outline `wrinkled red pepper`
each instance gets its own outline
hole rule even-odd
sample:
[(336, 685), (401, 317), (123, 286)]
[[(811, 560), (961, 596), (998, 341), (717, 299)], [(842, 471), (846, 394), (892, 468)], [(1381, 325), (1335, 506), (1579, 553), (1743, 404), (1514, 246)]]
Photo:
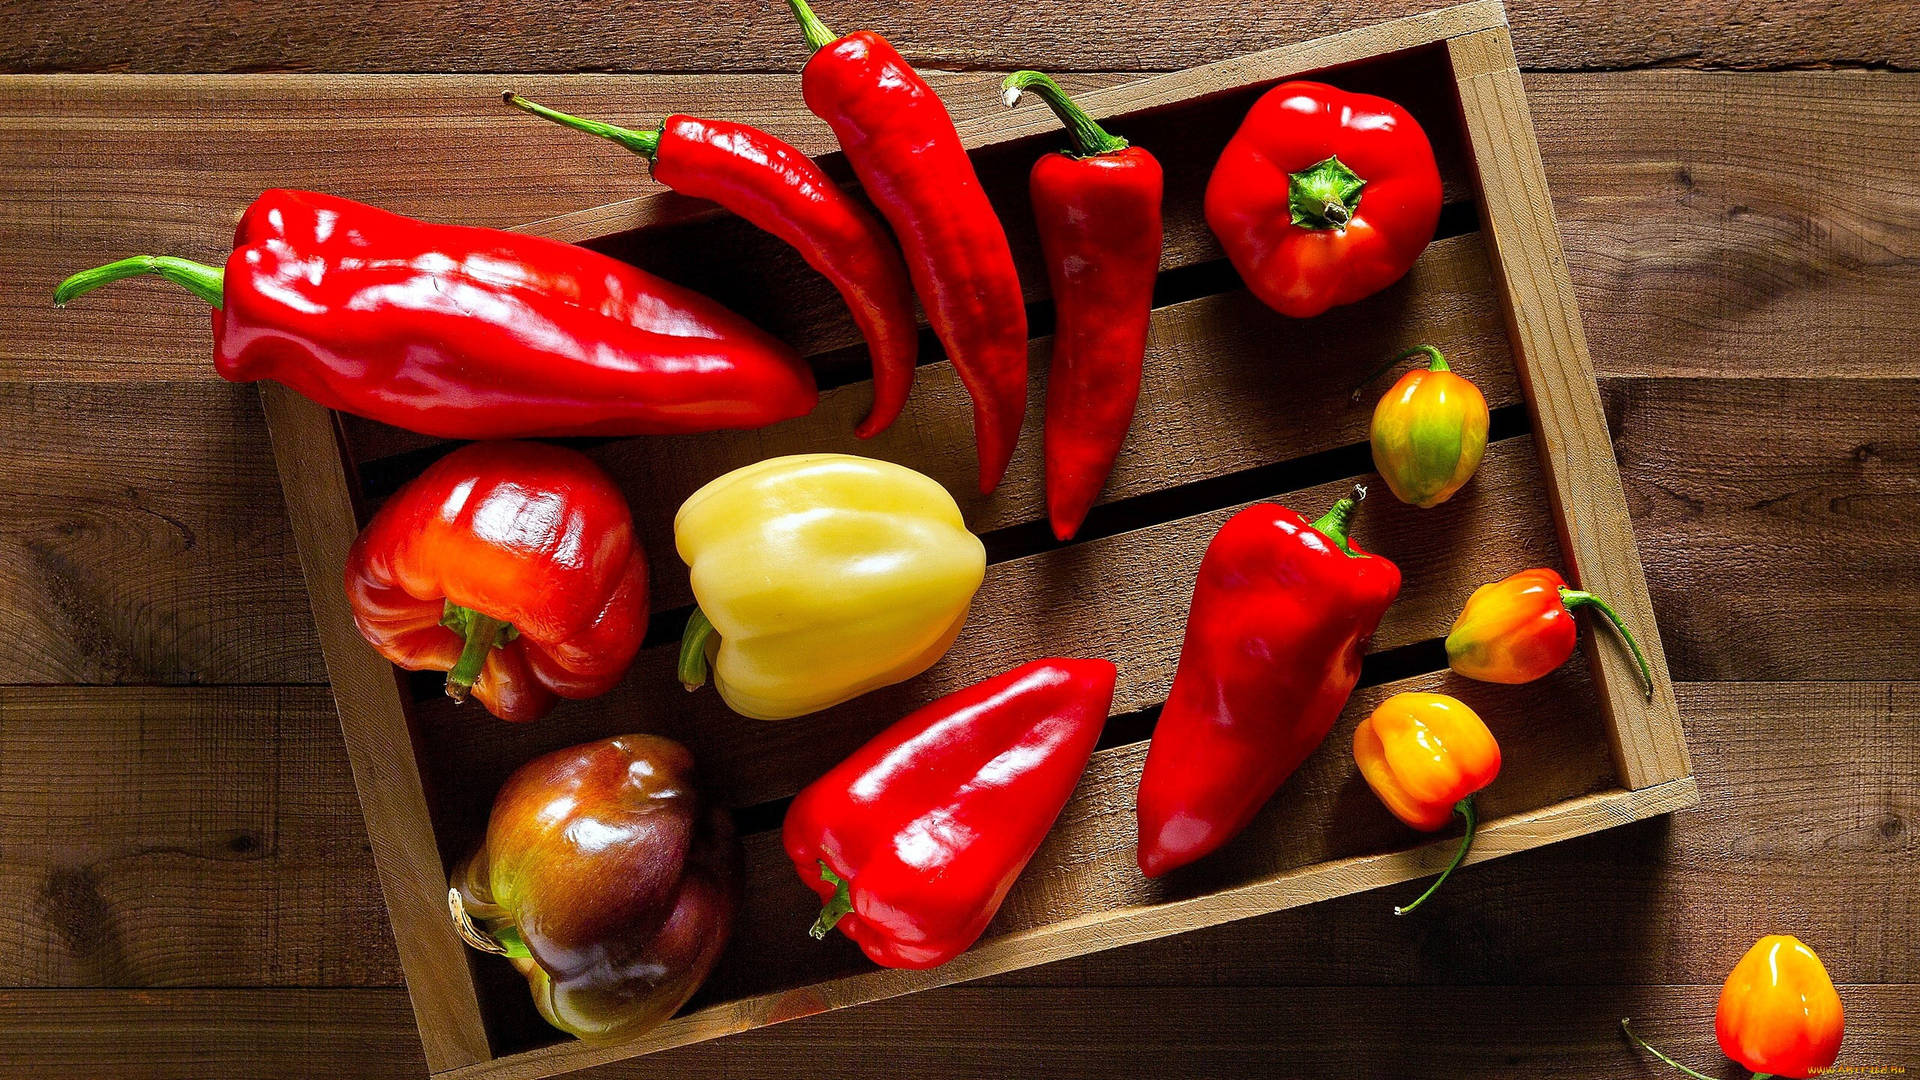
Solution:
[(812, 934), (819, 939), (836, 925), (878, 964), (900, 968), (932, 968), (957, 956), (977, 940), (1070, 797), (1101, 734), (1115, 688), (1116, 668), (1104, 659), (1047, 659), (1031, 662), (923, 707), (887, 729), (797, 796), (784, 821), (784, 846), (802, 877), (826, 901)]
[(1070, 153), (1048, 153), (1037, 160), (1030, 175), (1030, 192), (1057, 313), (1047, 391), (1045, 431), (1046, 489), (1051, 526), (1062, 541), (1076, 533), (1107, 480), (1131, 423), (1138, 397), (1162, 242), (1163, 169), (1153, 154), (1107, 133), (1042, 72), (1021, 70), (1003, 82), (1009, 107), (1024, 90), (1035, 93), (1057, 114), (1070, 132), (1074, 147)]
[(1366, 646), (1386, 609), (1398, 595), (1402, 575), (1392, 562), (1360, 550), (1347, 536), (1355, 498), (1344, 498), (1311, 525), (1302, 515), (1276, 504), (1258, 504), (1231, 517), (1211, 542), (1200, 567), (1177, 673), (1148, 750), (1137, 804), (1140, 868), (1154, 878), (1212, 852), (1238, 833), (1328, 734), (1356, 684)]
[(868, 438), (887, 428), (903, 408), (913, 381), (918, 342), (911, 287), (903, 260), (885, 228), (798, 149), (765, 131), (740, 123), (672, 114), (653, 130), (634, 130), (559, 112), (507, 91), (502, 98), (515, 106), (558, 123), (608, 139), (648, 159), (654, 179), (680, 193), (716, 203), (795, 248), (811, 266), (829, 279), (844, 298), (868, 345), (873, 364), (874, 406), (855, 430), (859, 437)]
[(1420, 126), (1404, 108), (1384, 98), (1347, 92), (1321, 83), (1297, 81), (1280, 84), (1260, 98), (1224, 150), (1210, 178), (1205, 197), (1205, 219), (1253, 294), (1282, 314), (1306, 318), (1371, 295), (1402, 278), (1434, 236), (1442, 204), (1442, 186), (1432, 148)]
[(812, 374), (794, 351), (710, 299), (603, 255), (555, 240), (499, 230), (423, 223), (332, 195), (270, 189), (242, 215), (225, 269), (169, 257), (139, 256), (75, 274), (55, 291), (58, 304), (109, 281), (151, 273), (183, 286), (214, 306), (215, 370), (233, 382), (272, 378), (327, 407), (432, 436), (473, 439), (527, 436), (664, 434), (757, 427), (808, 413), (818, 401)]
[(839, 37), (821, 23), (803, 0), (788, 0), (810, 48), (816, 50), (803, 70), (802, 87), (807, 107), (833, 128), (857, 177), (900, 240), (914, 285), (937, 337), (973, 399), (982, 492), (991, 492), (1005, 473), (1020, 432), (1027, 399), (1027, 324), (1024, 300), (1004, 228), (987, 197), (942, 101), (891, 44), (874, 32), (860, 31)]
[(355, 624), (379, 653), (408, 670), (448, 670), (447, 693), (458, 702), (470, 692), (494, 714), (510, 721), (533, 720), (551, 710), (557, 697), (584, 698), (603, 694), (619, 682), (641, 645), (648, 619), (647, 566), (624, 496), (604, 472), (576, 451), (541, 443), (474, 443), (446, 455), (385, 502), (349, 550), (344, 577)]

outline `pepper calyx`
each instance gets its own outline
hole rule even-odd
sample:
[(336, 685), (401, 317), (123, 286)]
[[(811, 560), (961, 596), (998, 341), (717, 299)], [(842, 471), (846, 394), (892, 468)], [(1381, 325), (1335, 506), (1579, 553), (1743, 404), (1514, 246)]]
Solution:
[(1367, 183), (1334, 155), (1289, 176), (1289, 201), (1292, 224), (1302, 228), (1344, 230), (1357, 213), (1362, 191)]
[(519, 638), (519, 631), (510, 623), (455, 603), (450, 599), (445, 602), (440, 623), (465, 639), (459, 658), (447, 674), (445, 693), (456, 702), (464, 702), (481, 672), (490, 651)]
[(809, 929), (810, 936), (816, 940), (823, 940), (839, 921), (853, 910), (850, 892), (850, 881), (837, 875), (824, 861), (820, 859), (820, 879), (834, 885), (834, 892), (825, 902), (819, 915)]

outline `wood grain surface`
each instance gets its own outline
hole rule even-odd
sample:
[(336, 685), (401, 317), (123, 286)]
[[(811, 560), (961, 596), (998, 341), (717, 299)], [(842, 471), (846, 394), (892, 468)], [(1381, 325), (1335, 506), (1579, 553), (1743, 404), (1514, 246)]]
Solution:
[[(1821, 950), (1849, 1009), (1843, 1065), (1920, 1067), (1920, 886), (1915, 879), (1920, 574), (1920, 368), (1910, 338), (1920, 287), (1920, 76), (1914, 5), (1694, 0), (1657, 9), (1604, 2), (1514, 5), (1514, 36), (1631, 513), (1702, 790), (1703, 809), (1467, 869), (1414, 921), (1385, 915), (1396, 896), (1365, 894), (680, 1050), (593, 1076), (1241, 1076), (1255, 1074), (1614, 1077), (1659, 1074), (1616, 1033), (1620, 1015), (1717, 1076), (1709, 1019), (1719, 979), (1754, 936), (1793, 931)], [(518, 10), (480, 0), (441, 5), (53, 5), (9, 7), (0, 66), (13, 71), (518, 71), (527, 76), (34, 76), (0, 79), (0, 720), (0, 959), (0, 1076), (418, 1078), (426, 1067), (393, 951), (255, 394), (212, 377), (204, 312), (159, 287), (121, 286), (56, 315), (45, 298), (66, 271), (136, 249), (212, 256), (241, 204), (269, 184), (319, 186), (409, 212), (499, 226), (564, 213), (650, 189), (636, 161), (499, 109), (501, 85), (633, 123), (676, 109), (756, 120), (819, 152), (830, 137), (797, 103), (798, 49), (777, 6), (730, 12), (727, 34), (687, 36), (717, 18), (706, 4)], [(912, 57), (963, 71), (936, 77), (961, 120), (993, 109), (991, 72), (1026, 64), (1072, 68), (1078, 90), (1310, 36), (1431, 4), (1099, 5), (1075, 2), (1016, 10), (887, 4), (886, 25)], [(844, 28), (878, 17), (871, 1), (822, 13)], [(1699, 72), (1648, 67), (1871, 68), (1864, 71)], [(657, 77), (573, 74), (632, 70), (734, 73)]]

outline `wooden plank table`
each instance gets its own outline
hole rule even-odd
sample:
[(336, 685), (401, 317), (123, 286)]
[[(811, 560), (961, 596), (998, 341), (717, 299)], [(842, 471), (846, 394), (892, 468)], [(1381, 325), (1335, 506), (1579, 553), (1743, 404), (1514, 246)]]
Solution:
[[(1626, 1014), (1698, 1065), (1715, 1062), (1709, 1022), (1720, 978), (1755, 936), (1793, 931), (1818, 948), (1842, 986), (1850, 1029), (1841, 1064), (1920, 1066), (1920, 887), (1915, 879), (1920, 725), (1920, 364), (1910, 338), (1920, 295), (1920, 75), (1920, 3), (1688, 0), (1661, 8), (1600, 1), (1514, 6), (1514, 35), (1698, 774), (1703, 809), (1467, 870), (1416, 919), (1392, 920), (1380, 895), (1359, 896), (666, 1053), (592, 1076), (1203, 1076), (1243, 1074), (1608, 1077), (1657, 1074), (1615, 1031)], [(138, 249), (211, 257), (237, 210), (265, 185), (314, 186), (437, 218), (506, 226), (647, 190), (645, 172), (615, 148), (570, 142), (498, 105), (501, 86), (636, 124), (673, 109), (750, 119), (818, 151), (831, 137), (798, 103), (799, 45), (779, 7), (613, 4), (537, 12), (488, 0), (423, 8), (412, 5), (63, 5), (25, 0), (0, 41), (0, 88), (0, 914), (0, 1076), (415, 1077), (425, 1070), (372, 870), (255, 394), (212, 376), (204, 315), (158, 288), (107, 290), (60, 318), (47, 298), (64, 272)], [(1436, 6), (1419, 0), (1127, 6), (1084, 0), (1002, 7), (846, 0), (826, 15), (835, 26), (883, 23), (965, 117), (995, 108), (993, 73), (1018, 65), (1067, 70), (1069, 88), (1099, 86)]]

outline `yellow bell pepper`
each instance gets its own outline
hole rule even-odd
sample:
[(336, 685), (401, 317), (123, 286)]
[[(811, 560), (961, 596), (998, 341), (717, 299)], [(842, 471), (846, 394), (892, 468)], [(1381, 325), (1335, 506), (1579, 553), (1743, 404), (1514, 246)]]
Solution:
[(1481, 462), (1486, 447), (1490, 416), (1485, 397), (1473, 383), (1452, 372), (1437, 347), (1422, 345), (1400, 356), (1395, 362), (1423, 353), (1431, 359), (1428, 367), (1406, 373), (1378, 403), (1371, 419), (1370, 438), (1375, 467), (1397, 498), (1415, 507), (1430, 508), (1448, 500), (1468, 482)]
[(953, 497), (938, 482), (900, 465), (843, 454), (808, 454), (771, 459), (733, 471), (707, 484), (684, 502), (675, 519), (676, 546), (689, 569), (698, 607), (683, 638), (680, 677), (691, 691), (704, 683), (710, 663), (715, 684), (726, 703), (742, 716), (780, 720), (811, 713), (922, 673), (942, 655), (958, 635), (985, 571), (985, 546), (967, 528)]

